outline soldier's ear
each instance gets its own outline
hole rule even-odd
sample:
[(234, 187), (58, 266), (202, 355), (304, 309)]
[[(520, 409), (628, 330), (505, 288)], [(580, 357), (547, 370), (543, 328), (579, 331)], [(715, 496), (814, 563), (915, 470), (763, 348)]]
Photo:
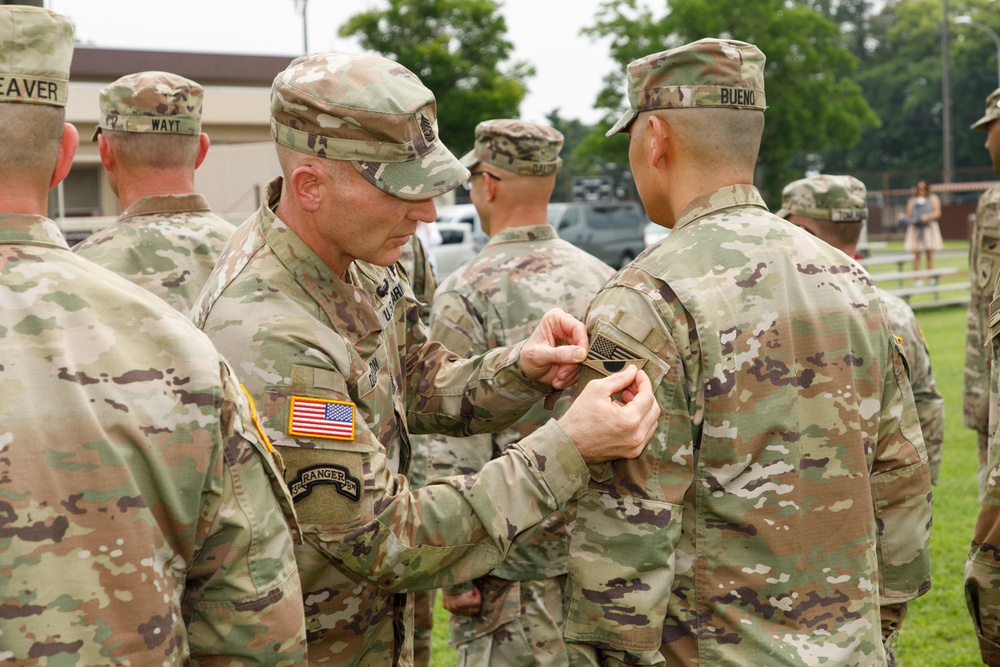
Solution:
[(115, 157), (110, 143), (103, 132), (97, 136), (99, 155), (102, 165), (107, 172), (111, 172), (115, 164)]
[(322, 200), (324, 179), (329, 177), (320, 167), (307, 163), (296, 167), (288, 180), (299, 207), (307, 212), (315, 212), (320, 206)]
[(662, 168), (668, 163), (672, 156), (673, 148), (673, 129), (665, 119), (655, 114), (649, 114), (647, 119), (648, 127), (646, 137), (650, 144), (650, 157), (651, 165), (655, 168)]
[(196, 170), (202, 163), (206, 156), (210, 146), (210, 137), (205, 133), (201, 133), (199, 139), (199, 150), (194, 167)]
[(59, 151), (56, 164), (51, 177), (49, 187), (50, 189), (55, 187), (66, 178), (70, 171), (75, 154), (79, 145), (79, 134), (75, 126), (70, 123), (64, 123), (64, 131), (60, 140)]

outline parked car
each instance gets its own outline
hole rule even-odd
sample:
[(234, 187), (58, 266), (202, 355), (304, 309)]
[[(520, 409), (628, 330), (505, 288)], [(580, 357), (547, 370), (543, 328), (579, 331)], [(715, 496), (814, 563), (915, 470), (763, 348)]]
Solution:
[(467, 222), (438, 222), (434, 223), (442, 237), (442, 243), (429, 249), (433, 255), (435, 266), (435, 274), (439, 282), (442, 281), (478, 252), (478, 248), (474, 247), (473, 240), (473, 227)]
[(645, 225), (644, 232), (644, 241), (647, 248), (657, 243), (670, 234), (671, 229), (651, 221)]
[(597, 257), (612, 267), (621, 268), (633, 260), (646, 246), (644, 235), (645, 226), (650, 222), (638, 202), (551, 203), (548, 208), (548, 219), (561, 238)]
[(450, 222), (461, 222), (470, 225), (473, 230), (472, 238), (477, 252), (489, 242), (489, 238), (482, 230), (480, 220), (474, 205), (470, 203), (460, 204), (441, 206), (438, 207), (437, 223)]

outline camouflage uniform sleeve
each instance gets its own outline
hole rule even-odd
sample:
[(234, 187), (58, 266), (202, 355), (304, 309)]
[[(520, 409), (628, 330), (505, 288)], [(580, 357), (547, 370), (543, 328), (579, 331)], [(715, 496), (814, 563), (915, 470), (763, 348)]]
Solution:
[[(613, 665), (663, 663), (659, 651), (662, 627), (675, 575), (676, 548), (681, 532), (684, 497), (694, 478), (692, 405), (690, 388), (682, 377), (683, 367), (677, 341), (687, 342), (686, 317), (677, 303), (672, 301), (674, 321), (665, 322), (646, 295), (622, 287), (602, 291), (592, 304), (588, 324), (592, 348), (600, 336), (628, 351), (650, 376), (662, 412), (656, 433), (638, 459), (616, 461), (593, 471), (590, 487), (566, 508), (570, 532), (568, 598), (565, 638), (573, 663)], [(651, 332), (641, 337), (623, 318), (651, 325)]]
[(385, 490), (375, 496), (374, 516), (366, 521), (357, 521), (346, 533), (335, 529), (314, 533), (321, 549), (351, 571), (385, 589), (400, 592), (442, 587), (473, 579), (492, 570), (510, 550), (516, 537), (564, 505), (588, 480), (587, 469), (573, 443), (554, 419), (519, 443), (509, 446), (503, 455), (487, 463), (478, 475), (440, 479), (412, 492), (404, 475), (391, 475), (384, 466), (375, 483)]
[(910, 310), (906, 331), (898, 331), (906, 360), (908, 364), (910, 381), (928, 459), (932, 484), (936, 484), (941, 464), (944, 432), (944, 399), (937, 389), (929, 351), (924, 336), (915, 317)]
[(890, 339), (889, 362), (886, 367), (877, 445), (871, 471), (871, 483), (875, 518), (878, 529), (876, 547), (880, 578), (879, 587), (883, 621), (883, 637), (887, 650), (892, 651), (907, 603), (930, 590), (929, 546), (932, 511), (930, 473), (913, 397), (900, 348), (894, 339)]
[(462, 437), (480, 433), (490, 433), (500, 431), (516, 422), (526, 411), (552, 391), (552, 387), (525, 374), (518, 363), (523, 342), (510, 346), (494, 349), (468, 359), (461, 359), (438, 341), (429, 340), (427, 330), (414, 314), (409, 316), (403, 362), (406, 372), (407, 423), (412, 433), (436, 433)]
[[(988, 665), (1000, 665), (1000, 483), (1000, 445), (995, 441), (998, 434), (994, 433), (989, 449), (986, 480), (982, 493), (982, 500), (965, 575), (965, 594), (968, 608), (974, 624), (979, 642), (982, 659)], [(988, 337), (991, 345), (995, 345), (995, 336), (1000, 330), (1000, 317), (991, 319)], [(994, 375), (992, 382), (997, 383)]]
[(989, 449), (989, 474), (975, 530), (973, 541), (965, 572), (965, 595), (967, 604), (979, 642), (983, 662), (988, 665), (1000, 665), (1000, 486), (997, 482), (1000, 477), (1000, 449), (995, 438)]
[(980, 201), (970, 247), (969, 266), (972, 280), (970, 301), (968, 307), (966, 351), (964, 373), (963, 422), (966, 427), (983, 434), (987, 433), (989, 414), (989, 381), (991, 370), (991, 355), (985, 344), (988, 327), (988, 310), (995, 278), (1000, 267), (1000, 233), (996, 228), (997, 223), (990, 218), (990, 213)]
[(208, 657), (226, 656), (246, 665), (305, 665), (306, 636), (300, 583), (292, 551), (292, 529), (297, 530), (291, 500), (281, 480), (265, 438), (255, 425), (255, 417), (229, 367), (223, 364), (222, 457), (203, 495), (208, 501), (198, 528), (199, 548), (189, 571), (183, 612), (188, 630), (192, 661), (208, 664)]

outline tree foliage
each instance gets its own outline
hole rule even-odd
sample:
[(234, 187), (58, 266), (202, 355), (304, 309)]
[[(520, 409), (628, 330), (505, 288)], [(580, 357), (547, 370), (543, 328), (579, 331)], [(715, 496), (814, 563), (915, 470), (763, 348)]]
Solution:
[[(942, 16), (940, 0), (896, 0), (886, 3), (872, 24), (865, 64), (857, 73), (857, 81), (882, 123), (879, 129), (867, 129), (855, 145), (843, 150), (831, 150), (823, 157), (827, 170), (853, 173), (892, 171), (906, 172), (906, 182), (891, 183), (895, 187), (912, 185), (914, 171), (939, 178), (943, 167), (943, 121), (941, 35)], [(957, 169), (989, 165), (989, 156), (983, 148), (983, 134), (969, 130), (969, 125), (981, 116), (986, 95), (997, 87), (996, 47), (989, 37), (976, 29), (951, 24), (949, 34), (953, 161)], [(1000, 31), (1000, 18), (991, 0), (965, 0), (950, 3), (951, 18), (968, 13), (977, 22)]]
[[(758, 174), (766, 199), (775, 204), (785, 183), (801, 176), (814, 155), (833, 148), (845, 149), (855, 144), (863, 130), (879, 123), (852, 77), (858, 62), (838, 24), (805, 2), (791, 3), (781, 0), (659, 0), (657, 4), (668, 5), (666, 13), (658, 17), (648, 5), (637, 0), (610, 0), (603, 5), (590, 34), (611, 39), (611, 55), (622, 67), (621, 74), (609, 77), (596, 105), (609, 111), (604, 122), (611, 123), (623, 107), (624, 68), (630, 60), (708, 36), (735, 39), (755, 44), (766, 54), (766, 98), (768, 106)], [(624, 157), (628, 142), (619, 142), (619, 155)], [(578, 150), (586, 150), (590, 145), (586, 140)]]
[(508, 63), (514, 47), (507, 37), (506, 23), (495, 0), (388, 0), (386, 9), (375, 9), (352, 16), (339, 30), (341, 37), (358, 37), (362, 47), (395, 60), (414, 72), (436, 97), (439, 111), (438, 124), (441, 138), (457, 155), (472, 147), (475, 126), (482, 120), (518, 116), (520, 105), (527, 92), (525, 80), (534, 74), (533, 68), (525, 62)]

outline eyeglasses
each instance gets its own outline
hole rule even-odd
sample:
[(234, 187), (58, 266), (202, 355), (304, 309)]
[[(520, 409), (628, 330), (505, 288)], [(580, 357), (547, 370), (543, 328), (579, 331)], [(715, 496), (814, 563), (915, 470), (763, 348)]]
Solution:
[(468, 180), (463, 183), (462, 186), (465, 191), (471, 191), (472, 187), (472, 178), (478, 175), (488, 176), (492, 178), (497, 181), (502, 181), (503, 179), (495, 175), (490, 172), (483, 170), (469, 172), (470, 176)]

